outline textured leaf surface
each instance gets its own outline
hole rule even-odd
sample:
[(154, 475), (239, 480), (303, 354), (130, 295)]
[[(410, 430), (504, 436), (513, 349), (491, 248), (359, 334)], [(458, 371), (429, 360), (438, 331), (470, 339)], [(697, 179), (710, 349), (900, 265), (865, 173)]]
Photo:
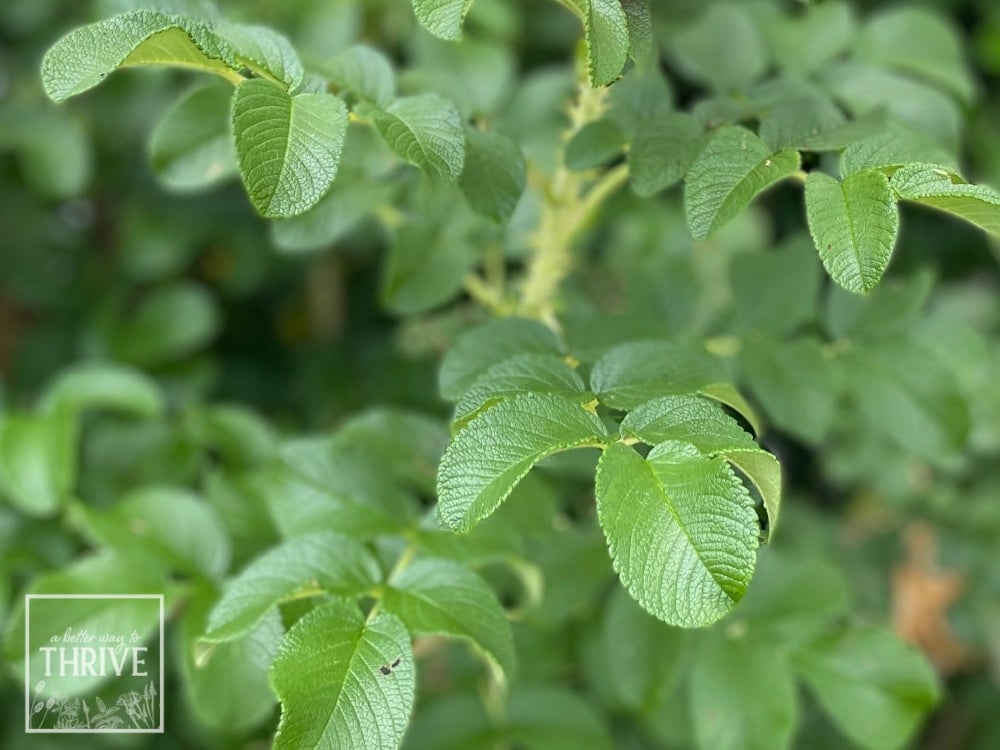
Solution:
[(326, 93), (305, 93), (291, 96), (280, 87), (262, 79), (251, 79), (237, 86), (233, 101), (233, 127), (242, 179), (253, 204), (263, 216), (273, 218), (292, 216), (308, 210), (322, 198), (335, 177), (347, 130), (347, 108), (339, 98)]
[(908, 164), (895, 172), (891, 181), (891, 186), (901, 198), (939, 209), (960, 217), (995, 235), (1000, 235), (1000, 192), (988, 186), (968, 184), (956, 181), (954, 174), (947, 168), (929, 164)]
[[(392, 614), (384, 613), (367, 622), (353, 602), (337, 601), (309, 612), (292, 627), (282, 643), (270, 673), (271, 682), (282, 703), (282, 714), (274, 744), (274, 748), (295, 748), (314, 747), (332, 750), (396, 750), (401, 743), (413, 706), (416, 680), (410, 637), (404, 625)], [(399, 664), (387, 675), (382, 674), (381, 666), (393, 664), (398, 658)]]
[(777, 522), (780, 509), (781, 479), (780, 466), (774, 456), (758, 447), (751, 437), (720, 406), (695, 396), (674, 396), (647, 402), (627, 414), (621, 425), (622, 434), (634, 436), (652, 446), (668, 440), (683, 441), (692, 444), (701, 452), (710, 456), (721, 456), (742, 471), (758, 489), (764, 502), (772, 532)]
[(399, 98), (383, 110), (366, 106), (361, 111), (372, 118), (378, 130), (392, 150), (406, 161), (418, 167), (429, 174), (451, 181), (457, 180), (463, 170), (465, 155), (465, 134), (460, 113), (451, 102), (434, 94)]
[(689, 227), (695, 239), (704, 239), (746, 209), (757, 194), (799, 169), (800, 159), (798, 152), (790, 149), (773, 154), (757, 136), (743, 127), (731, 126), (718, 129), (688, 170), (685, 192), (685, 207)]
[(237, 158), (230, 127), (230, 93), (224, 83), (196, 88), (181, 97), (158, 123), (151, 136), (150, 145), (150, 157), (160, 179), (171, 188), (185, 190), (202, 188), (238, 174)]
[(373, 585), (381, 576), (378, 564), (368, 551), (358, 542), (330, 532), (318, 532), (313, 534), (296, 537), (268, 551), (249, 564), (239, 575), (227, 582), (220, 599), (210, 615), (206, 639), (212, 641), (228, 640), (249, 632), (276, 603), (304, 589), (321, 589), (347, 594), (361, 593)]
[(304, 69), (295, 50), (287, 38), (272, 29), (263, 26), (232, 23), (226, 22), (215, 27), (214, 32), (221, 38), (229, 42), (239, 59), (257, 73), (270, 77), (282, 83), (290, 89), (294, 89), (301, 85), (304, 77)]
[(715, 750), (781, 750), (790, 746), (798, 714), (795, 682), (787, 654), (766, 643), (756, 642), (750, 639), (733, 640), (715, 632), (699, 649), (691, 674), (691, 706), (698, 747)]
[(877, 285), (888, 264), (896, 239), (899, 220), (896, 202), (885, 174), (871, 170), (850, 174), (841, 182), (820, 172), (811, 172), (805, 185), (805, 199), (809, 228), (821, 259), (831, 277), (847, 290), (860, 293), (869, 292)]
[(668, 623), (684, 627), (698, 627), (711, 624), (731, 610), (744, 594), (753, 572), (760, 529), (749, 494), (722, 458), (706, 458), (691, 443), (668, 441), (655, 446), (646, 459), (622, 443), (613, 443), (603, 454), (597, 470), (596, 493), (599, 518), (610, 549), (615, 568), (627, 589), (647, 611)]
[(644, 122), (639, 128), (628, 155), (628, 161), (632, 185), (639, 196), (647, 196), (674, 185), (681, 181), (705, 144), (706, 140), (700, 123), (690, 114), (679, 112), (670, 112)]
[(568, 395), (575, 393), (584, 393), (585, 385), (575, 370), (559, 357), (549, 354), (528, 353), (514, 356), (487, 369), (462, 396), (456, 406), (455, 422), (461, 425), (484, 407), (501, 398), (526, 393), (560, 393)]
[(720, 372), (717, 363), (697, 344), (682, 344), (660, 341), (640, 341), (623, 344), (609, 350), (593, 367), (590, 378), (591, 387), (603, 403), (618, 409), (630, 409), (646, 401), (663, 396), (696, 392), (700, 387), (719, 380)]
[(414, 11), (418, 20), (426, 29), (439, 38), (451, 41), (459, 40), (462, 35), (462, 24), (465, 16), (472, 4), (472, 0), (413, 0)]
[(472, 208), (479, 213), (499, 223), (505, 223), (514, 211), (525, 187), (526, 177), (526, 165), (521, 151), (509, 138), (497, 133), (470, 128), (466, 132), (466, 149), (464, 166), (459, 181), (459, 186)]
[(464, 565), (444, 559), (424, 558), (414, 561), (389, 581), (382, 598), (384, 609), (394, 614), (414, 633), (445, 635), (469, 639), (481, 649), (509, 676), (515, 666), (515, 653), (510, 625), (496, 595), (482, 579)]
[(479, 414), (456, 434), (442, 457), (438, 475), (439, 513), (447, 525), (458, 531), (467, 532), (488, 516), (507, 498), (514, 487), (535, 464), (547, 455), (586, 444), (600, 443), (606, 437), (606, 430), (600, 419), (571, 398), (553, 394), (524, 394), (507, 399)]
[(588, 67), (591, 85), (596, 87), (608, 85), (620, 76), (629, 52), (629, 35), (628, 20), (620, 0), (589, 0), (586, 4), (585, 29), (588, 53)]
[(650, 0), (622, 0), (621, 4), (627, 19), (627, 28), (629, 39), (629, 56), (638, 64), (643, 65), (651, 62), (655, 47), (650, 5)]
[(947, 165), (951, 169), (955, 169), (957, 162), (954, 155), (927, 137), (902, 128), (894, 127), (885, 132), (872, 135), (849, 144), (841, 155), (840, 168), (844, 176), (869, 169), (880, 169), (890, 174), (903, 165), (916, 162)]
[(454, 343), (445, 356), (439, 372), (439, 386), (442, 397), (455, 402), (482, 373), (492, 366), (512, 356), (523, 353), (560, 353), (561, 345), (552, 330), (537, 321), (517, 318), (500, 318), (468, 331)]
[(856, 743), (871, 750), (901, 747), (918, 727), (921, 717), (940, 700), (940, 686), (934, 671), (921, 654), (888, 631), (877, 628), (862, 628), (823, 638), (796, 654), (796, 668), (839, 728)]
[(92, 88), (118, 67), (136, 65), (171, 65), (198, 69), (219, 74), (232, 80), (237, 79), (240, 65), (230, 45), (218, 37), (205, 25), (179, 16), (144, 10), (123, 13), (110, 19), (73, 30), (49, 49), (42, 62), (42, 80), (46, 92), (54, 101), (61, 101)]

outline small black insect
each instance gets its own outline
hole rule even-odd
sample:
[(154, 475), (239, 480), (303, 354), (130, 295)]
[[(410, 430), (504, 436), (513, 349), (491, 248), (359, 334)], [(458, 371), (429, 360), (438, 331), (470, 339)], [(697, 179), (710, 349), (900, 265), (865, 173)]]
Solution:
[(390, 663), (386, 665), (382, 665), (379, 669), (382, 675), (388, 676), (392, 673), (394, 669), (400, 665), (402, 661), (402, 657), (398, 657)]

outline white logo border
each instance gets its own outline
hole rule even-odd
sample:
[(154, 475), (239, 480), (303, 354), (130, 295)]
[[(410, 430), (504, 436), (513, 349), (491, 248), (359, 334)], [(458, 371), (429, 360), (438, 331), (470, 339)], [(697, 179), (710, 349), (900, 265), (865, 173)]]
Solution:
[[(108, 734), (161, 734), (165, 733), (164, 710), (165, 701), (163, 693), (166, 656), (164, 635), (165, 621), (164, 594), (25, 594), (25, 733)], [(30, 603), (31, 599), (156, 599), (159, 603), (159, 641), (160, 645), (159, 664), (160, 699), (159, 724), (158, 728), (150, 729), (126, 728), (121, 729), (39, 728), (31, 728), (31, 691), (30, 658)]]

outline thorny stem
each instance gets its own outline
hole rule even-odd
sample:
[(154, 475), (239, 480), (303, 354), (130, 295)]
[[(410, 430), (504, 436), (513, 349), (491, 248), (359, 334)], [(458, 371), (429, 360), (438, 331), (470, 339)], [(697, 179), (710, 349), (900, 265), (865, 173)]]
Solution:
[[(553, 175), (546, 181), (537, 174), (533, 176), (541, 189), (542, 203), (537, 227), (529, 240), (533, 253), (522, 287), (517, 313), (538, 319), (555, 329), (559, 327), (555, 317), (555, 298), (559, 287), (572, 268), (572, 244), (578, 233), (606, 200), (625, 183), (628, 176), (627, 165), (621, 165), (604, 173), (594, 182), (592, 173), (571, 171), (561, 160)], [(570, 125), (563, 137), (566, 144), (587, 124), (601, 117), (606, 108), (607, 89), (595, 89), (582, 82), (568, 113)]]

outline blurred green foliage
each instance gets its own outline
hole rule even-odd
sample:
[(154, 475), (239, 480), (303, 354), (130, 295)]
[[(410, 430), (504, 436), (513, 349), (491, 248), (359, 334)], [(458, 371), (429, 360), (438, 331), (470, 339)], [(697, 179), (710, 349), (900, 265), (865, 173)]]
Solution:
[[(465, 641), (420, 636), (406, 661), (418, 664), (415, 713), (403, 747), (837, 748), (846, 746), (992, 749), (1000, 744), (1000, 570), (995, 559), (1000, 540), (1000, 316), (997, 242), (970, 225), (910, 203), (902, 209), (900, 240), (883, 281), (868, 297), (847, 293), (827, 279), (807, 233), (799, 186), (779, 185), (707, 240), (691, 239), (674, 174), (655, 173), (612, 196), (574, 244), (575, 269), (562, 286), (556, 312), (568, 350), (587, 363), (623, 341), (655, 337), (704, 342), (764, 419), (762, 444), (780, 458), (786, 480), (782, 522), (744, 600), (730, 616), (704, 632), (669, 628), (643, 612), (617, 582), (593, 507), (594, 451), (551, 458), (517, 487), (507, 504), (466, 538), (440, 529), (433, 509), (434, 479), (452, 409), (437, 393), (440, 360), (460, 336), (507, 307), (468, 279), (503, 285), (529, 262), (544, 195), (533, 179), (515, 209), (501, 198), (476, 207), (394, 159), (369, 129), (351, 128), (335, 185), (314, 210), (268, 223), (255, 213), (236, 178), (215, 86), (178, 71), (126, 71), (112, 75), (98, 90), (57, 107), (43, 94), (38, 71), (44, 50), (71, 28), (145, 5), (131, 0), (7, 0), (0, 9), (0, 375), (0, 616), (6, 616), (0, 742), (11, 749), (49, 744), (25, 735), (17, 650), (24, 592), (71, 587), (126, 568), (120, 587), (168, 591), (167, 735), (160, 737), (59, 737), (61, 746), (239, 747), (268, 745), (278, 723), (279, 705), (266, 676), (283, 633), (311, 605), (292, 602), (264, 612), (246, 637), (221, 643), (205, 669), (196, 652), (227, 579), (285, 540), (328, 527), (350, 536), (378, 569), (387, 570), (409, 540), (426, 553), (476, 569), (508, 610), (518, 661), (508, 691)], [(579, 171), (620, 163), (623, 143), (641, 153), (636, 127), (664, 99), (708, 122), (746, 119), (740, 95), (705, 95), (703, 87), (740, 91), (778, 67), (829, 86), (857, 119), (885, 110), (931, 140), (973, 181), (1000, 186), (1000, 7), (988, 0), (910, 1), (944, 19), (945, 29), (909, 21), (905, 41), (874, 24), (855, 34), (845, 4), (746, 2), (727, 15), (722, 4), (675, 0), (652, 4), (666, 77), (627, 76), (610, 88), (614, 114), (580, 131), (566, 147), (567, 167)], [(476, 0), (460, 45), (437, 40), (420, 27), (409, 3), (392, 0), (229, 0), (218, 5), (226, 19), (270, 26), (290, 38), (309, 68), (347, 76), (342, 52), (358, 42), (378, 48), (395, 67), (398, 93), (444, 96), (469, 121), (488, 124), (518, 144), (531, 174), (555, 169), (577, 76), (579, 22), (556, 3)], [(223, 124), (195, 135), (208, 145), (192, 161), (163, 124), (205, 107)], [(859, 0), (848, 3), (858, 24), (895, 5)], [(120, 528), (138, 517), (163, 533), (138, 543)], [(177, 0), (167, 10), (215, 14), (206, 4)], [(375, 61), (360, 63), (384, 92)]]

